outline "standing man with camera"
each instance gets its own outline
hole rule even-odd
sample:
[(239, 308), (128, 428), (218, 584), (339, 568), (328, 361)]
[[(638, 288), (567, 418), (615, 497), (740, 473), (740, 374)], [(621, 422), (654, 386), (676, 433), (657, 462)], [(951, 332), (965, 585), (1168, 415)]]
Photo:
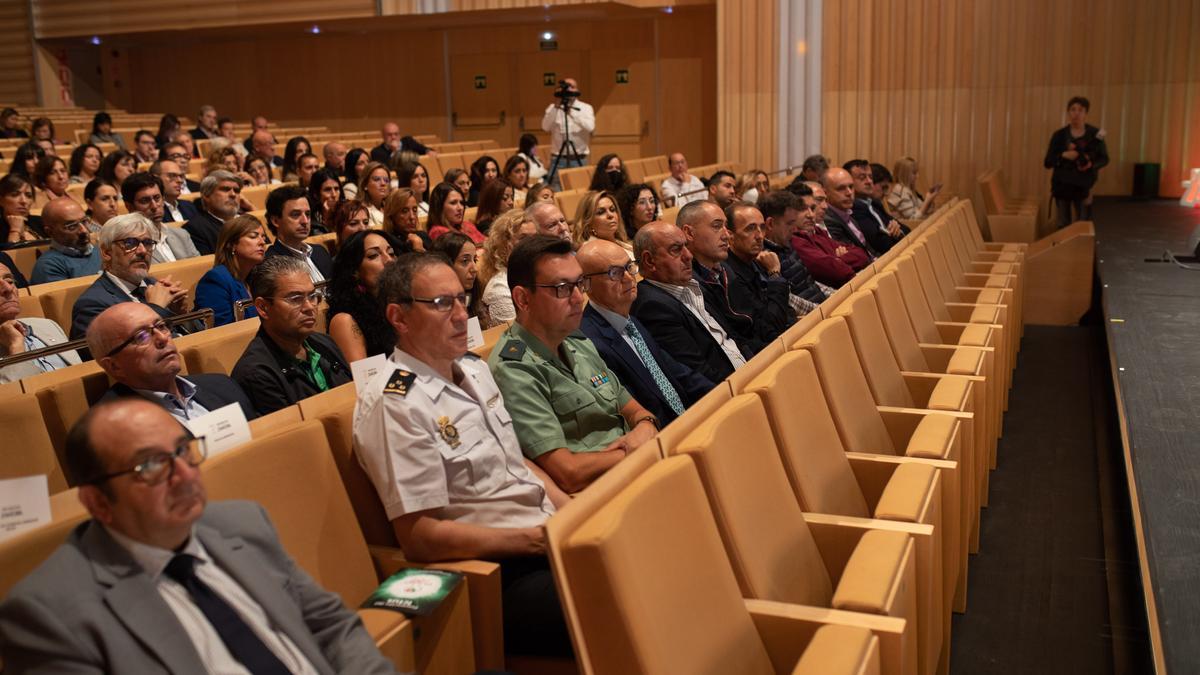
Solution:
[(1109, 163), (1104, 130), (1086, 124), (1090, 103), (1086, 97), (1076, 96), (1068, 101), (1067, 111), (1069, 123), (1052, 135), (1044, 162), (1045, 168), (1052, 169), (1052, 194), (1058, 215), (1058, 227), (1062, 228), (1078, 220), (1090, 220), (1092, 216), (1092, 189), (1098, 179), (1098, 171)]
[(585, 166), (588, 161), (590, 139), (595, 127), (594, 107), (579, 100), (581, 93), (574, 78), (566, 78), (560, 81), (558, 89), (553, 93), (557, 100), (549, 105), (544, 114), (541, 126), (543, 130), (551, 134), (552, 157), (546, 181), (557, 189), (561, 189), (558, 176), (558, 169)]

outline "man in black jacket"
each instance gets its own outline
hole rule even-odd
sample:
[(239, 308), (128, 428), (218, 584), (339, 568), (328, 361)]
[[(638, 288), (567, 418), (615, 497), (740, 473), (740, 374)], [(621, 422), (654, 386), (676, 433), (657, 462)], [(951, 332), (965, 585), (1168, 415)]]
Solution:
[(692, 256), (683, 233), (678, 227), (660, 221), (644, 225), (636, 234), (634, 244), (643, 279), (638, 285), (638, 294), (630, 312), (648, 329), (657, 343), (677, 361), (689, 367), (716, 384), (746, 362), (745, 355), (718, 320), (707, 311), (700, 285), (692, 276)]
[(730, 233), (730, 254), (722, 264), (727, 273), (729, 304), (751, 317), (753, 336), (764, 346), (776, 339), (796, 321), (796, 315), (789, 305), (789, 284), (782, 276), (780, 259), (777, 255), (764, 249), (765, 222), (761, 213), (754, 205), (747, 202), (735, 202), (725, 209), (726, 226)]
[(1055, 132), (1051, 137), (1044, 163), (1045, 168), (1052, 169), (1052, 195), (1055, 200), (1059, 228), (1064, 227), (1077, 220), (1090, 220), (1092, 203), (1091, 190), (1098, 179), (1098, 170), (1110, 163), (1103, 131), (1086, 123), (1090, 103), (1087, 98), (1076, 96), (1069, 100), (1067, 109), (1069, 124)]
[(845, 163), (843, 167), (851, 176), (853, 182), (854, 198), (852, 213), (854, 220), (868, 240), (873, 250), (880, 254), (886, 252), (906, 233), (906, 229), (889, 215), (881, 201), (874, 199), (874, 180), (870, 163), (863, 159), (856, 159)]
[(233, 369), (232, 377), (248, 395), (256, 411), (262, 416), (351, 381), (349, 366), (335, 341), (316, 330), (317, 309), (321, 296), (310, 279), (307, 266), (302, 260), (287, 255), (265, 259), (252, 272), (249, 281), (261, 327)]
[(331, 279), (333, 272), (333, 260), (325, 246), (308, 244), (305, 240), (311, 233), (311, 208), (305, 190), (297, 186), (285, 186), (272, 191), (268, 196), (266, 207), (267, 226), (278, 239), (267, 250), (266, 257), (285, 256), (296, 258), (304, 263), (313, 283)]
[(258, 416), (240, 387), (227, 376), (219, 374), (196, 374), (185, 378), (179, 375), (182, 367), (182, 358), (173, 342), (170, 329), (157, 312), (148, 305), (135, 302), (125, 302), (110, 307), (99, 314), (87, 329), (88, 348), (100, 366), (115, 382), (101, 400), (130, 396), (140, 396), (160, 405), (181, 422), (194, 419), (231, 403), (238, 403), (248, 420)]
[[(790, 244), (793, 234), (799, 229), (803, 205), (799, 197), (788, 190), (775, 190), (759, 197), (757, 207), (764, 217), (764, 250), (774, 253), (779, 258), (781, 275), (789, 283), (789, 305), (798, 316), (803, 316), (814, 310), (827, 296), (826, 290), (813, 277)], [(801, 185), (797, 190), (808, 190), (807, 186)]]

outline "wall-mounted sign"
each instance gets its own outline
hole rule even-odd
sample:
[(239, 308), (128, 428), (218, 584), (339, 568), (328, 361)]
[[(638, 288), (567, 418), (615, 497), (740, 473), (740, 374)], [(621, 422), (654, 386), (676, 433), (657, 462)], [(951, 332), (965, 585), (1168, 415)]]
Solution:
[(615, 80), (617, 84), (629, 84), (629, 71), (626, 69), (617, 69), (615, 75)]
[(539, 44), (541, 51), (556, 51), (558, 48), (558, 44), (556, 40), (541, 40)]
[(482, 90), (487, 88), (487, 80), (486, 76), (480, 75), (476, 75), (474, 78), (474, 88), (478, 90)]
[(543, 85), (546, 86), (552, 87), (556, 86), (557, 80), (556, 73), (552, 72), (543, 72)]

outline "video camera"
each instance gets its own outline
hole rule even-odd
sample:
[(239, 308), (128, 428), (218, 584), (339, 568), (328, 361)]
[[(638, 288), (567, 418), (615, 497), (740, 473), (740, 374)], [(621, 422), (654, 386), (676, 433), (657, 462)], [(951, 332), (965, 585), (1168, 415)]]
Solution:
[(557, 89), (553, 92), (553, 96), (560, 99), (567, 100), (579, 98), (582, 94), (576, 90), (572, 90), (569, 84), (566, 80), (560, 80)]

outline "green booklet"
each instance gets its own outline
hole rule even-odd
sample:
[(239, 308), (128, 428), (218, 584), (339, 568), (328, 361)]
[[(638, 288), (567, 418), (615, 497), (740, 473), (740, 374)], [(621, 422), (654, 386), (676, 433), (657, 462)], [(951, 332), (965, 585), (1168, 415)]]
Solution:
[(370, 597), (363, 603), (362, 608), (378, 608), (396, 610), (410, 616), (425, 616), (431, 614), (460, 582), (464, 575), (454, 572), (431, 569), (409, 568), (401, 570), (384, 581)]

